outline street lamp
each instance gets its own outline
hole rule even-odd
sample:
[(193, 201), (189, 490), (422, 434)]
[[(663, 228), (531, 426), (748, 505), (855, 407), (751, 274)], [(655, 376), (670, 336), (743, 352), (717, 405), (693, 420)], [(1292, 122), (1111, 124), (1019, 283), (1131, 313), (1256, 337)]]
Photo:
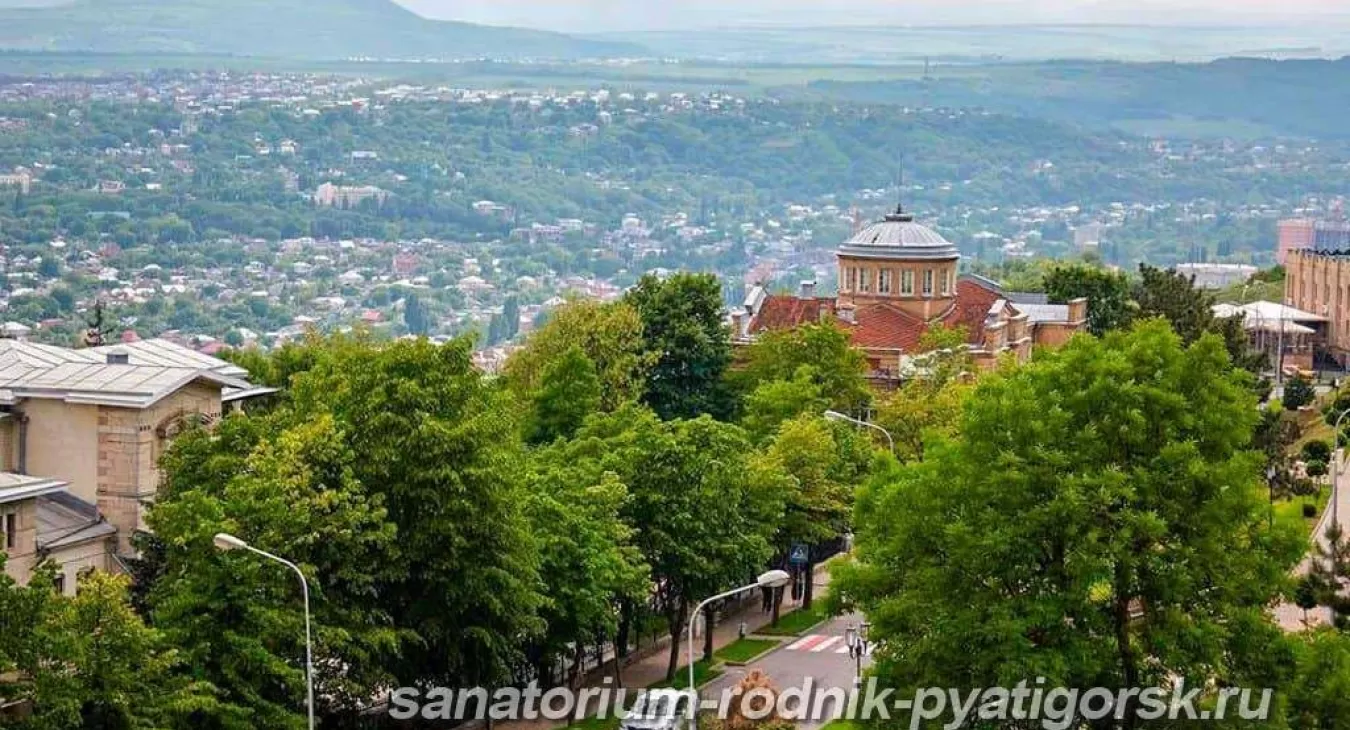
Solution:
[(845, 631), (845, 643), (849, 651), (850, 656), (854, 658), (856, 667), (855, 684), (861, 686), (861, 666), (862, 658), (868, 654), (870, 648), (868, 640), (870, 627), (870, 623), (864, 622), (860, 628), (854, 624), (850, 624)]
[(216, 534), (213, 541), (216, 548), (224, 552), (244, 550), (281, 564), (291, 569), (300, 579), (304, 604), (305, 630), (308, 728), (314, 730), (315, 726), (313, 687), (313, 666), (309, 592), (307, 580), (303, 573), (295, 564), (280, 557), (253, 547), (240, 538), (224, 533)]
[(1338, 525), (1339, 480), (1341, 459), (1336, 457), (1336, 453), (1341, 450), (1341, 429), (1343, 420), (1350, 415), (1350, 408), (1338, 415), (1333, 427), (1333, 444), (1331, 478), (1332, 525)]
[(845, 422), (864, 427), (873, 429), (882, 433), (886, 438), (893, 456), (895, 453), (895, 447), (894, 440), (889, 431), (876, 424), (849, 416), (845, 414), (832, 410), (828, 410), (823, 414), (826, 419), (834, 421)]
[[(745, 591), (757, 588), (780, 588), (789, 582), (790, 576), (785, 570), (770, 570), (760, 575), (755, 583), (730, 590), (708, 598), (699, 603), (690, 616), (688, 627), (688, 657), (689, 689), (691, 706), (690, 721), (690, 730), (696, 730), (696, 718), (698, 710), (698, 694), (695, 682), (694, 631), (695, 620), (709, 603), (736, 595)], [(704, 630), (711, 631), (712, 626), (706, 626)]]
[(1274, 522), (1274, 499), (1275, 501), (1274, 490), (1275, 480), (1278, 472), (1273, 463), (1267, 469), (1266, 473), (1269, 495), (1268, 525), (1273, 530)]

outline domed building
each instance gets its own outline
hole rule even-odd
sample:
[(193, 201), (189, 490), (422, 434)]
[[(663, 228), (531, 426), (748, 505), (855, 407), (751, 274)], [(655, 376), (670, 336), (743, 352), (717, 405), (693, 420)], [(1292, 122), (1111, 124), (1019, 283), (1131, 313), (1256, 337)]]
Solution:
[(756, 286), (745, 300), (745, 311), (733, 317), (739, 340), (748, 341), (766, 330), (790, 328), (809, 322), (833, 321), (850, 332), (853, 344), (866, 352), (877, 380), (899, 379), (906, 370), (906, 361), (930, 326), (965, 327), (971, 352), (978, 364), (991, 367), (1005, 351), (1024, 361), (1035, 345), (1056, 346), (1086, 327), (1086, 299), (1050, 305), (1044, 295), (1003, 291), (996, 283), (982, 277), (957, 274), (961, 255), (955, 245), (899, 208), (896, 212), (858, 232), (838, 248), (838, 294), (832, 298), (816, 297), (814, 282), (804, 282), (798, 296), (772, 295)]

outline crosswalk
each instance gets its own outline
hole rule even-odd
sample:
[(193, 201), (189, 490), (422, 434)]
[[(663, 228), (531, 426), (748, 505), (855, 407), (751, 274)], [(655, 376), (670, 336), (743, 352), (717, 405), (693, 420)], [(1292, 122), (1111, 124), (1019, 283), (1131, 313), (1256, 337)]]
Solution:
[(786, 647), (784, 651), (794, 651), (816, 653), (826, 653), (847, 654), (849, 650), (844, 641), (844, 637), (839, 635), (832, 635), (810, 634), (799, 639)]

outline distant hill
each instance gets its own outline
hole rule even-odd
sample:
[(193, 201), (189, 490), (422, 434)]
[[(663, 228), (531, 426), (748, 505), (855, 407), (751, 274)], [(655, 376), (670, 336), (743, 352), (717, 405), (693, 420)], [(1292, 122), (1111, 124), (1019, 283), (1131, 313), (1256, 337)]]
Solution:
[(418, 15), (388, 0), (75, 0), (66, 4), (33, 6), (42, 0), (0, 0), (0, 49), (126, 53), (221, 54), (286, 58), (335, 59), (358, 57), (411, 59), (492, 57), (497, 58), (567, 58), (642, 55), (644, 48), (626, 43), (583, 39), (551, 32), (431, 20)]

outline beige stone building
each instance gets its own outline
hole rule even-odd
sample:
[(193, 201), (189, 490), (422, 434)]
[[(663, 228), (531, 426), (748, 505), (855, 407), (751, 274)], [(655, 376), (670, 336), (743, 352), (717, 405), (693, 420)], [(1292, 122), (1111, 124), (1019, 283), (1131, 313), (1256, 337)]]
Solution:
[(145, 516), (160, 484), (159, 460), (176, 436), (191, 425), (215, 423), (224, 410), (271, 391), (250, 385), (242, 368), (162, 339), (80, 350), (74, 350), (11, 339), (0, 339), (0, 530), (4, 533), (7, 573), (23, 583), (37, 564), (49, 560), (57, 564), (66, 591), (73, 593), (79, 575), (86, 569), (117, 571), (122, 557), (132, 555), (131, 538), (146, 527)]

